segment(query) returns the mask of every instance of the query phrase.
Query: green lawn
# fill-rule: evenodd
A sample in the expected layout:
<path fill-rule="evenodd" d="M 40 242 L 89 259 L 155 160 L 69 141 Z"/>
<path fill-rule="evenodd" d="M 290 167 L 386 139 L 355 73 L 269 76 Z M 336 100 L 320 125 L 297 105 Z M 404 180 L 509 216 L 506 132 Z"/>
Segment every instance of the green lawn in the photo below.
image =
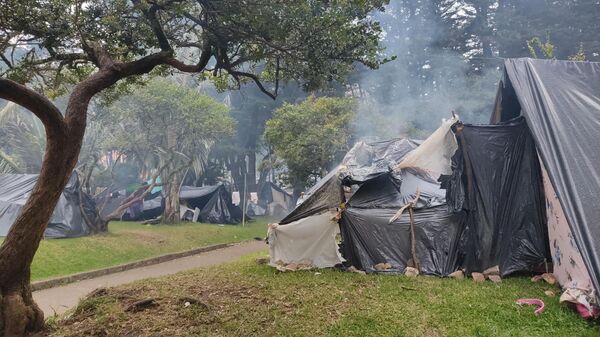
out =
<path fill-rule="evenodd" d="M 281 273 L 265 265 L 258 265 L 249 257 L 241 262 L 154 279 L 146 280 L 111 289 L 106 293 L 84 300 L 74 312 L 64 320 L 53 320 L 54 329 L 50 335 L 55 337 L 92 336 L 307 336 L 363 337 L 442 336 L 600 336 L 600 327 L 584 320 L 566 306 L 558 303 L 558 297 L 549 297 L 544 294 L 545 290 L 557 288 L 543 283 L 533 283 L 527 278 L 506 278 L 500 285 L 489 282 L 478 284 L 469 279 L 460 280 L 429 277 L 408 278 L 403 276 L 365 275 L 328 270 Z M 546 311 L 537 318 L 533 313 L 535 307 L 515 305 L 515 300 L 526 297 L 541 298 L 546 302 Z M 128 312 L 124 309 L 132 303 L 145 298 L 154 298 L 158 305 L 138 312 Z M 183 298 L 194 298 L 201 302 L 186 306 Z"/>
<path fill-rule="evenodd" d="M 79 238 L 43 240 L 32 264 L 32 279 L 37 280 L 54 277 L 111 266 L 173 252 L 177 252 L 214 244 L 236 242 L 265 236 L 267 219 L 258 219 L 251 223 L 247 223 L 245 227 L 228 225 L 222 226 L 211 224 L 187 223 L 175 225 L 144 225 L 133 222 L 110 222 L 109 233 Z"/>

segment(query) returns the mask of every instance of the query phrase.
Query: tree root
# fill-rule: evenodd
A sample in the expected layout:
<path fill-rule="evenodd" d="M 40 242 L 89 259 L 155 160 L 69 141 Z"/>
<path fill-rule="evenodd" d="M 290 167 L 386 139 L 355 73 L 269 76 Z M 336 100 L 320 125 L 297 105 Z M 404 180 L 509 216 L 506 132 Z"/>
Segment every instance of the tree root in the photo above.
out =
<path fill-rule="evenodd" d="M 2 295 L 1 310 L 2 315 L 0 322 L 2 337 L 22 337 L 29 333 L 38 332 L 44 328 L 44 316 L 42 311 L 35 303 L 27 286 L 24 286 L 19 290 L 10 291 Z"/>

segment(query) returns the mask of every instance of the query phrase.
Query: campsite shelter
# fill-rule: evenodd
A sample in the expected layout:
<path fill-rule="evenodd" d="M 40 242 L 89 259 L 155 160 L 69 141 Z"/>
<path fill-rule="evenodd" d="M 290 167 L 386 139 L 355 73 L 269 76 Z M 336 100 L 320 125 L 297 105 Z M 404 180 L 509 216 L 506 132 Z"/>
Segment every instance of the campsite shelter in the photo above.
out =
<path fill-rule="evenodd" d="M 258 190 L 258 205 L 265 210 L 265 215 L 284 218 L 294 207 L 294 201 L 293 196 L 273 183 L 268 181 L 259 185 Z M 260 213 L 255 215 L 261 215 Z"/>
<path fill-rule="evenodd" d="M 321 181 L 312 195 L 331 195 L 331 198 L 318 198 L 308 205 L 303 204 L 290 214 L 291 222 L 270 225 L 269 235 L 272 264 L 281 269 L 296 269 L 300 267 L 329 267 L 340 261 L 333 258 L 336 247 L 334 237 L 338 222 L 341 226 L 343 256 L 349 264 L 367 271 L 399 271 L 410 262 L 409 245 L 415 245 L 422 273 L 446 276 L 451 270 L 462 269 L 469 273 L 497 266 L 502 276 L 520 272 L 541 272 L 551 270 L 564 290 L 560 300 L 574 303 L 582 317 L 599 316 L 597 292 L 600 279 L 600 180 L 600 149 L 597 142 L 600 137 L 600 63 L 547 60 L 511 59 L 505 61 L 505 76 L 499 88 L 490 125 L 474 125 L 451 122 L 445 123 L 416 149 L 407 154 L 391 172 L 383 172 L 362 181 L 359 188 L 338 212 L 326 213 L 325 209 L 332 204 L 320 200 L 333 200 L 336 189 L 330 180 Z M 414 230 L 407 224 L 406 209 L 414 211 Z M 430 178 L 440 177 L 441 187 L 446 190 L 445 199 Z M 324 194 L 325 186 L 332 186 L 330 194 Z M 317 226 L 317 220 L 330 224 Z M 407 240 L 414 233 L 415 239 Z"/>
<path fill-rule="evenodd" d="M 211 186 L 196 187 L 190 186 L 182 186 L 180 192 L 180 198 L 182 205 L 182 213 L 186 220 L 193 220 L 193 216 L 189 214 L 191 210 L 192 215 L 195 209 L 197 209 L 196 221 L 206 223 L 233 224 L 239 224 L 242 220 L 242 210 L 233 204 L 230 194 L 227 189 L 223 184 L 219 184 Z M 189 211 L 186 213 L 186 207 Z"/>
<path fill-rule="evenodd" d="M 81 190 L 78 177 L 75 172 L 70 178 L 55 208 L 49 223 L 45 231 L 45 237 L 50 238 L 57 238 L 78 237 L 87 235 L 91 233 L 90 228 L 87 223 L 85 217 L 90 221 L 96 222 L 98 216 L 96 212 L 96 205 L 92 198 Z M 10 228 L 16 219 L 21 209 L 29 197 L 34 186 L 39 176 L 35 174 L 2 174 L 0 177 L 0 236 L 6 236 Z"/>
<path fill-rule="evenodd" d="M 280 267 L 292 265 L 299 265 L 321 267 L 331 267 L 344 261 L 339 253 L 336 238 L 339 232 L 338 219 L 338 208 L 345 204 L 347 196 L 343 187 L 356 187 L 366 181 L 388 171 L 406 155 L 418 146 L 420 142 L 409 139 L 394 139 L 388 141 L 368 143 L 364 141 L 357 142 L 343 159 L 341 164 L 331 171 L 314 186 L 305 193 L 305 200 L 283 219 L 279 223 L 270 225 L 268 236 L 270 249 L 271 265 Z"/>
<path fill-rule="evenodd" d="M 560 300 L 577 303 L 578 310 L 585 316 L 592 314 L 592 308 L 598 306 L 598 293 L 600 285 L 600 148 L 597 143 L 600 138 L 600 63 L 592 62 L 522 59 L 507 59 L 505 63 L 504 79 L 500 84 L 491 123 L 500 127 L 513 122 L 521 116 L 526 124 L 528 133 L 533 140 L 539 161 L 545 198 L 545 213 L 554 274 L 565 291 Z"/>

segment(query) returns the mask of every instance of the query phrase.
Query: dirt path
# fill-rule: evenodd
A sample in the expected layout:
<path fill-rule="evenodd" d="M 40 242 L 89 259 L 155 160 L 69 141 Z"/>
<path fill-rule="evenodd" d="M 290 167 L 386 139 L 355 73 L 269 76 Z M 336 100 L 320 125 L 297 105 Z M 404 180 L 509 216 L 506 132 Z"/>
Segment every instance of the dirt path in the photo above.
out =
<path fill-rule="evenodd" d="M 80 298 L 99 287 L 108 287 L 120 285 L 142 279 L 167 275 L 191 269 L 216 265 L 237 260 L 244 255 L 267 249 L 267 245 L 261 241 L 250 241 L 204 253 L 149 266 L 139 268 L 73 283 L 58 287 L 36 291 L 33 295 L 36 302 L 44 312 L 45 317 L 63 313 L 70 308 L 76 306 Z"/>

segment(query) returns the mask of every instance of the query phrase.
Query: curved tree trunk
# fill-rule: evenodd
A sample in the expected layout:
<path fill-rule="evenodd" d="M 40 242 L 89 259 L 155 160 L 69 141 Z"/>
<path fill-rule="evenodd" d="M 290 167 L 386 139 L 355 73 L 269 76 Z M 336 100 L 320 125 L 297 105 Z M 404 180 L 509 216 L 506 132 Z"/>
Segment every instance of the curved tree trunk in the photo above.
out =
<path fill-rule="evenodd" d="M 179 179 L 175 173 L 167 185 L 165 196 L 165 209 L 163 215 L 163 223 L 170 224 L 174 224 L 179 222 L 180 214 L 180 205 L 179 194 L 180 186 Z"/>
<path fill-rule="evenodd" d="M 47 143 L 39 177 L 30 195 L 0 248 L 0 337 L 21 337 L 41 330 L 44 324 L 43 313 L 33 301 L 30 284 L 30 266 L 58 200 L 76 164 L 81 147 L 85 130 L 89 103 L 93 96 L 126 77 L 148 73 L 158 65 L 172 62 L 172 51 L 164 51 L 146 56 L 138 60 L 124 63 L 115 62 L 98 44 L 91 42 L 87 50 L 99 70 L 75 86 L 68 101 L 65 116 L 44 96 L 14 81 L 0 78 L 0 98 L 13 102 L 29 110 L 38 117 L 45 127 Z M 211 54 L 208 50 L 195 69 L 203 70 Z"/>

